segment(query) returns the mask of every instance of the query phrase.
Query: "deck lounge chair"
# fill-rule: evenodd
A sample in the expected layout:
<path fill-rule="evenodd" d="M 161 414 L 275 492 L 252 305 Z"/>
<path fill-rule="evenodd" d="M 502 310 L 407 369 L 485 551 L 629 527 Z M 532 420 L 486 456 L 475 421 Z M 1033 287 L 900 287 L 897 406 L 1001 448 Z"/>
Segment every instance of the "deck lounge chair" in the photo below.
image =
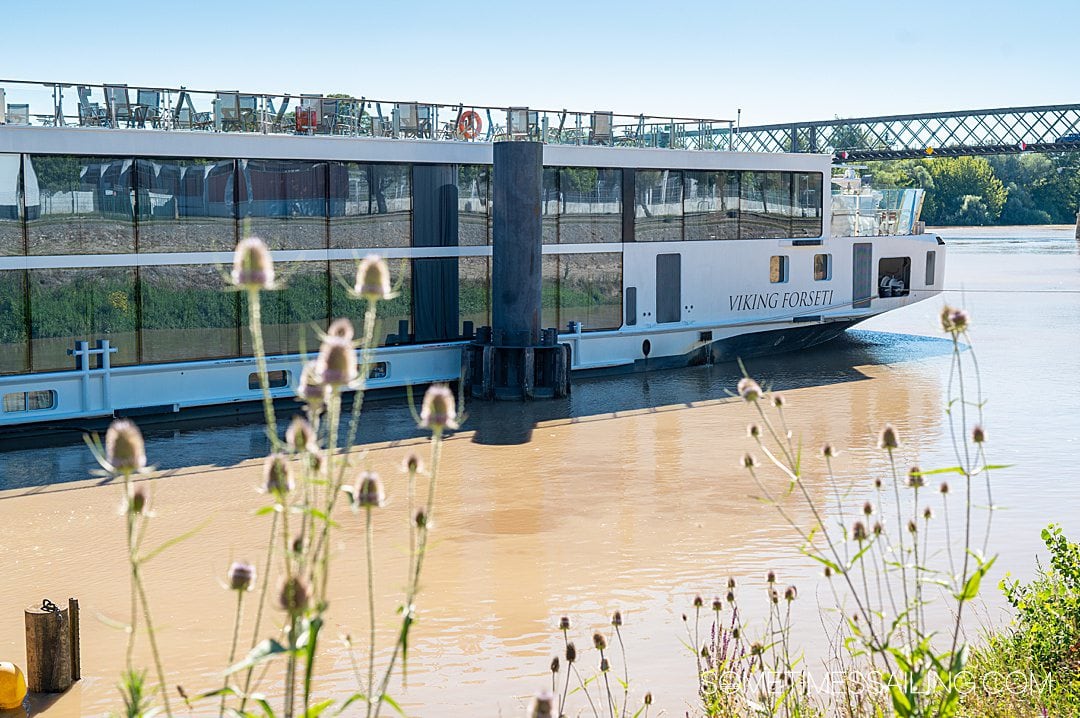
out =
<path fill-rule="evenodd" d="M 131 127 L 133 123 L 132 109 L 130 103 L 127 85 L 104 85 L 108 121 L 110 125 L 115 128 L 123 126 Z"/>

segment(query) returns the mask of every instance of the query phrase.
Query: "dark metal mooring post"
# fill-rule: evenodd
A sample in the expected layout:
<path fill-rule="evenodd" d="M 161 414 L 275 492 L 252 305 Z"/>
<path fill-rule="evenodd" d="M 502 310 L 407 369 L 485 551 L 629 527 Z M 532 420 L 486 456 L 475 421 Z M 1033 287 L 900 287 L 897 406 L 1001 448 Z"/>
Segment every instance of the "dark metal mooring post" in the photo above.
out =
<path fill-rule="evenodd" d="M 493 147 L 494 182 L 493 193 L 492 327 L 494 344 L 504 346 L 532 346 L 539 343 L 541 332 L 542 263 L 541 208 L 543 144 L 538 142 L 496 142 Z"/>

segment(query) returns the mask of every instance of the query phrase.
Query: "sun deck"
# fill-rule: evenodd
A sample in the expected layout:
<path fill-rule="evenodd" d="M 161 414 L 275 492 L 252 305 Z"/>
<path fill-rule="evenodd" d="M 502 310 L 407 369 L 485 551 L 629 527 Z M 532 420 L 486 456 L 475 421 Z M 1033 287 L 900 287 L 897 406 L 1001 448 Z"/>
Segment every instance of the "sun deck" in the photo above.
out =
<path fill-rule="evenodd" d="M 464 142 L 490 142 L 509 139 L 541 141 L 548 144 L 670 148 L 731 151 L 735 128 L 732 120 L 676 117 L 596 111 L 549 110 L 532 108 L 383 100 L 339 95 L 210 91 L 179 88 L 0 80 L 0 124 L 107 129 L 135 129 L 160 132 L 187 131 L 287 135 L 313 135 Z"/>

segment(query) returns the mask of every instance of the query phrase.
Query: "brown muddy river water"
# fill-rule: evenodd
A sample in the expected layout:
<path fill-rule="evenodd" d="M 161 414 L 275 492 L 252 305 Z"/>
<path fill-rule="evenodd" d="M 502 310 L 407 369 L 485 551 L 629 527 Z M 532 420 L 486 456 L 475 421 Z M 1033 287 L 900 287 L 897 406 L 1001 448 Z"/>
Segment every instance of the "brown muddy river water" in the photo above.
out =
<path fill-rule="evenodd" d="M 694 659 L 684 646 L 682 618 L 697 592 L 709 600 L 735 575 L 749 609 L 764 602 L 764 572 L 771 568 L 800 588 L 793 633 L 811 668 L 820 663 L 824 635 L 820 616 L 833 599 L 774 508 L 761 504 L 738 459 L 751 446 L 745 432 L 750 410 L 729 396 L 739 376 L 736 365 L 722 365 L 578 382 L 566 402 L 469 406 L 469 421 L 445 446 L 434 539 L 426 570 L 406 690 L 397 682 L 391 691 L 411 716 L 520 715 L 529 695 L 549 684 L 548 661 L 561 649 L 558 616 L 569 615 L 578 647 L 589 646 L 593 630 L 607 628 L 612 610 L 622 610 L 633 697 L 651 689 L 666 715 L 682 715 L 695 704 Z M 991 460 L 1015 467 L 997 474 L 991 552 L 1000 555 L 970 629 L 1002 620 L 1002 600 L 995 584 L 1005 572 L 1029 578 L 1041 546 L 1039 530 L 1053 520 L 1080 538 L 1080 474 L 1075 461 L 1080 442 L 1080 259 L 1071 229 L 1012 228 L 986 231 L 948 230 L 948 302 L 969 308 L 974 322 L 971 334 L 982 370 Z M 124 621 L 128 594 L 118 487 L 88 477 L 90 458 L 82 445 L 0 452 L 0 538 L 5 571 L 0 586 L 0 658 L 25 665 L 22 610 L 31 604 L 77 596 L 82 604 L 83 680 L 63 697 L 35 708 L 51 716 L 101 715 L 120 707 L 115 685 L 123 662 L 124 636 L 110 621 Z M 163 540 L 208 520 L 198 535 L 154 560 L 145 572 L 169 679 L 195 693 L 218 686 L 226 659 L 235 597 L 220 586 L 230 560 L 262 561 L 268 519 L 254 516 L 265 438 L 257 425 L 234 425 L 148 434 L 148 455 L 167 475 L 149 481 L 156 510 L 150 541 Z M 874 438 L 884 422 L 894 422 L 903 438 L 902 459 L 929 467 L 953 465 L 945 417 L 950 345 L 937 328 L 939 298 L 872 320 L 836 342 L 810 351 L 750 361 L 750 373 L 787 396 L 789 421 L 811 452 L 828 440 L 842 451 L 836 466 L 841 477 L 864 485 L 887 469 Z M 410 448 L 425 448 L 402 403 L 387 400 L 365 414 L 363 463 L 383 473 L 391 503 L 379 513 L 376 531 L 381 646 L 388 646 L 406 569 L 404 480 L 396 467 Z M 343 637 L 350 633 L 361 645 L 367 632 L 362 520 L 342 510 L 320 695 L 346 695 L 357 689 Z M 827 489 L 815 458 L 807 477 L 812 492 L 824 496 Z M 581 658 L 591 674 L 597 655 L 590 647 Z M 216 713 L 216 706 L 205 704 L 195 714 Z"/>

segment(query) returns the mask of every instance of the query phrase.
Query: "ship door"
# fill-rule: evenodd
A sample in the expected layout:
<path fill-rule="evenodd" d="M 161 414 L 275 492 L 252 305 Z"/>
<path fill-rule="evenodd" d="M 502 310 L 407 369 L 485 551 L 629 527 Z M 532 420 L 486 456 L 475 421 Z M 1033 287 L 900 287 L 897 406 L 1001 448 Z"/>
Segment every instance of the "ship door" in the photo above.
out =
<path fill-rule="evenodd" d="M 656 322 L 661 323 L 677 322 L 681 321 L 681 254 L 659 254 L 656 258 Z"/>
<path fill-rule="evenodd" d="M 854 243 L 853 248 L 852 268 L 853 294 L 852 298 L 853 302 L 852 307 L 858 309 L 870 307 L 873 294 L 874 282 L 872 260 L 872 243 Z"/>

